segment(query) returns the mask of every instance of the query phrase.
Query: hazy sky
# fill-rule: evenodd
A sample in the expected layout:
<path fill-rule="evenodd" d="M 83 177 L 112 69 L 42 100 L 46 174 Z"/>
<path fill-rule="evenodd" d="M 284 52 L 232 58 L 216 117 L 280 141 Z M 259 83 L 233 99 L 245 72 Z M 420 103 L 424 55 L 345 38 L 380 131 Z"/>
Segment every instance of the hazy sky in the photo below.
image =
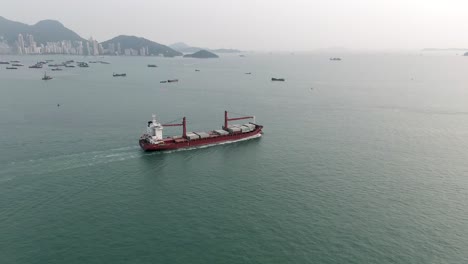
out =
<path fill-rule="evenodd" d="M 461 47 L 468 48 L 468 0 L 290 0 L 286 1 L 270 0 L 171 0 L 165 1 L 147 0 L 3 0 L 1 4 L 0 15 L 12 20 L 32 24 L 43 19 L 56 19 L 85 38 L 92 36 L 101 42 L 120 34 L 128 34 L 140 36 L 165 44 L 182 41 L 194 46 L 217 48 L 237 48 L 247 50 L 270 50 L 301 51 L 332 47 L 344 47 L 352 49 L 418 49 L 426 47 Z"/>

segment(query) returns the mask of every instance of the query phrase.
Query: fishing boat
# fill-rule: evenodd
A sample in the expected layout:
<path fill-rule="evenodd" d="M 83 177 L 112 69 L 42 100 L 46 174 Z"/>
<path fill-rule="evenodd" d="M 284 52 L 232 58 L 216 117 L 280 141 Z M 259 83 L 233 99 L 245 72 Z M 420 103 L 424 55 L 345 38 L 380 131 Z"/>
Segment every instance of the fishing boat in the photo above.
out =
<path fill-rule="evenodd" d="M 167 83 L 167 81 L 160 81 L 160 83 Z"/>
<path fill-rule="evenodd" d="M 126 77 L 126 73 L 116 74 L 118 73 L 113 73 L 113 77 Z"/>
<path fill-rule="evenodd" d="M 54 79 L 52 77 L 47 75 L 45 71 L 43 78 L 42 76 L 42 80 L 49 80 Z"/>
<path fill-rule="evenodd" d="M 57 67 L 50 70 L 54 71 L 62 71 L 62 69 Z"/>
<path fill-rule="evenodd" d="M 271 81 L 283 81 L 284 83 L 285 79 L 283 78 L 271 78 Z"/>
<path fill-rule="evenodd" d="M 43 67 L 42 64 L 38 63 L 37 63 L 34 65 L 28 67 L 31 68 L 39 69 Z"/>
<path fill-rule="evenodd" d="M 224 124 L 221 129 L 204 132 L 187 132 L 187 122 L 184 116 L 181 123 L 160 124 L 156 119 L 156 115 L 153 114 L 152 120 L 147 122 L 147 132 L 140 137 L 139 142 L 140 147 L 146 151 L 160 151 L 207 146 L 230 143 L 258 138 L 262 136 L 263 132 L 262 133 L 263 126 L 255 123 L 255 116 L 244 116 L 233 118 L 228 118 L 228 112 L 224 111 Z M 163 138 L 163 127 L 174 127 L 176 126 L 182 126 L 182 135 Z M 244 120 L 251 119 L 254 121 L 241 125 L 229 125 L 230 121 Z"/>
<path fill-rule="evenodd" d="M 168 83 L 177 82 L 178 82 L 178 79 L 170 79 L 172 80 L 167 80 Z"/>
<path fill-rule="evenodd" d="M 19 68 L 16 67 L 6 67 L 7 70 L 15 70 Z"/>
<path fill-rule="evenodd" d="M 147 67 L 157 68 L 156 67 L 158 66 L 154 64 L 148 64 Z"/>
<path fill-rule="evenodd" d="M 0 61 L 0 64 L 11 64 L 7 61 Z"/>

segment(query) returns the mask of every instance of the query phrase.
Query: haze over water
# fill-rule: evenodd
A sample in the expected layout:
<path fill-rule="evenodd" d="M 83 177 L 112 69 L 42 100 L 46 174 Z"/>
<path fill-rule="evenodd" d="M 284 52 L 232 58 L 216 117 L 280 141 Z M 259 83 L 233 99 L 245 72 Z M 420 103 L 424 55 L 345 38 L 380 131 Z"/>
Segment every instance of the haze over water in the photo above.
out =
<path fill-rule="evenodd" d="M 90 64 L 90 68 L 65 69 L 61 72 L 49 72 L 55 79 L 45 82 L 40 80 L 45 71 L 25 68 L 14 71 L 0 70 L 0 262 L 5 263 L 466 263 L 468 259 L 468 178 L 468 89 L 468 61 L 466 57 L 448 55 L 348 54 L 340 61 L 329 61 L 329 55 L 251 54 L 246 57 L 224 56 L 215 60 L 138 57 L 109 57 L 97 59 L 109 61 L 110 65 Z M 190 131 L 218 129 L 223 122 L 223 110 L 255 115 L 258 123 L 265 126 L 262 139 L 201 149 L 166 153 L 143 153 L 138 146 L 138 140 L 153 112 L 164 122 L 187 116 Z M 19 59 L 26 65 L 49 58 L 58 62 L 70 59 L 89 61 L 96 58 L 61 57 L 5 57 L 1 60 Z M 178 128 L 165 128 L 165 134 L 180 134 Z M 158 81 L 179 78 L 179 83 L 162 84 Z M 113 73 L 127 72 L 127 78 L 112 78 Z M 271 77 L 285 78 L 286 82 L 270 82 Z M 159 68 L 146 68 L 149 63 L 157 64 Z"/>

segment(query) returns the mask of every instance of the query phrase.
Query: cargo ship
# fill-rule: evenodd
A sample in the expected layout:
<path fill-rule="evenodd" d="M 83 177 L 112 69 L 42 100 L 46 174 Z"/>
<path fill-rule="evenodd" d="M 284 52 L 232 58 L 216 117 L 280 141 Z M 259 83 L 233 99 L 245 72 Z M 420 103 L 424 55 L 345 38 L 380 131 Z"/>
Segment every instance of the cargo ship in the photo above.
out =
<path fill-rule="evenodd" d="M 229 112 L 225 111 L 224 116 L 224 124 L 221 129 L 204 132 L 187 132 L 186 118 L 184 116 L 181 123 L 160 124 L 156 119 L 156 115 L 152 115 L 152 120 L 147 122 L 147 132 L 140 137 L 139 142 L 140 147 L 146 151 L 161 151 L 174 150 L 186 148 L 193 148 L 220 144 L 225 143 L 230 143 L 257 138 L 258 138 L 263 134 L 262 130 L 263 126 L 255 123 L 255 116 L 247 116 L 231 118 L 227 117 Z M 182 135 L 163 138 L 163 127 L 173 127 L 175 126 L 182 126 Z M 244 120 L 251 119 L 254 121 L 242 125 L 238 124 L 229 125 L 230 121 Z"/>

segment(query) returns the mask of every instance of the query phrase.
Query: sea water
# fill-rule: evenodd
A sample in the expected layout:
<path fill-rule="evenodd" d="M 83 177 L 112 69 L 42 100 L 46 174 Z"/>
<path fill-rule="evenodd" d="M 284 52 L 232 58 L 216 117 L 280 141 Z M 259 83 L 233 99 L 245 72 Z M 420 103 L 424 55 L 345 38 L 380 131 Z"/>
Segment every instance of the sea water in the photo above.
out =
<path fill-rule="evenodd" d="M 181 58 L 121 57 L 90 58 L 58 56 L 1 57 L 1 60 L 20 60 L 26 66 L 15 71 L 0 67 L 0 263 L 363 263 L 467 263 L 468 256 L 468 59 L 454 54 L 339 54 L 343 61 L 329 61 L 330 54 L 249 54 L 245 57 L 226 55 L 210 60 Z M 258 139 L 206 148 L 166 153 L 147 153 L 140 150 L 137 142 L 153 112 L 164 123 L 186 116 L 189 131 L 213 130 L 222 127 L 224 110 L 255 116 L 258 123 L 264 125 L 264 136 Z M 28 65 L 44 59 L 85 61 L 104 60 L 112 64 L 90 64 L 89 68 L 65 68 L 60 72 L 46 71 L 54 80 L 41 81 L 45 69 L 28 69 Z M 167 128 L 164 135 L 181 134 L 180 128 Z M 127 73 L 127 77 L 112 77 L 112 72 Z M 271 77 L 286 78 L 286 82 L 271 82 Z M 169 79 L 179 79 L 178 83 L 159 83 Z M 146 64 L 157 64 L 158 68 L 148 68 Z"/>

